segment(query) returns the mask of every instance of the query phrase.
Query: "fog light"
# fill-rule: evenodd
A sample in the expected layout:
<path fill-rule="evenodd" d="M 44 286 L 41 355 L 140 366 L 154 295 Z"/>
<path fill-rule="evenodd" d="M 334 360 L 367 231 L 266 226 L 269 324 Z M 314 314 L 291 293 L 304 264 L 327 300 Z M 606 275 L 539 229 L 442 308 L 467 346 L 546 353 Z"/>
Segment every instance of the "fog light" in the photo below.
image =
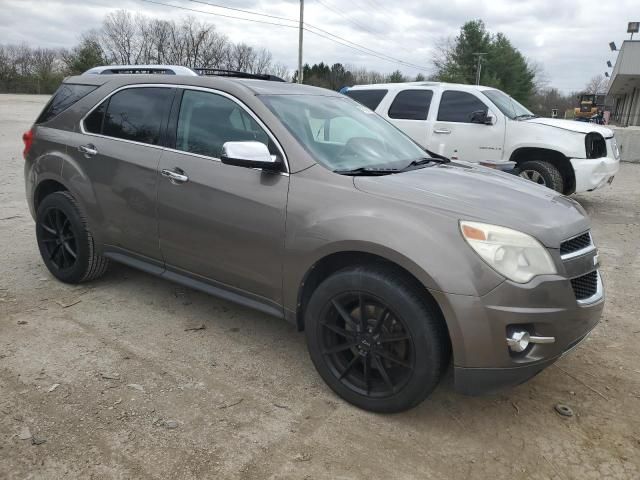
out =
<path fill-rule="evenodd" d="M 512 352 L 520 353 L 526 350 L 529 344 L 550 344 L 555 342 L 555 337 L 546 337 L 531 335 L 528 331 L 522 330 L 515 330 L 517 331 L 512 331 L 506 339 L 507 344 Z"/>
<path fill-rule="evenodd" d="M 525 350 L 528 346 L 530 342 L 530 334 L 526 331 L 513 331 L 510 335 L 506 340 L 509 347 L 511 351 L 516 352 L 521 352 Z"/>

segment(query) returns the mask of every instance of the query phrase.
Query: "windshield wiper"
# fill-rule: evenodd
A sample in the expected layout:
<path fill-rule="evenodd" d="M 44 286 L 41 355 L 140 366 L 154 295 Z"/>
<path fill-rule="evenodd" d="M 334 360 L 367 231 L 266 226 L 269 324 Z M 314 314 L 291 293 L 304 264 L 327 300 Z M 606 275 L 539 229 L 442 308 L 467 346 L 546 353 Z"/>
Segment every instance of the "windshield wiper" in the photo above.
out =
<path fill-rule="evenodd" d="M 400 170 L 393 168 L 381 168 L 361 167 L 357 167 L 359 168 L 342 170 L 338 169 L 332 171 L 342 175 L 351 175 L 374 176 L 379 176 L 392 174 L 401 172 Z"/>
<path fill-rule="evenodd" d="M 400 171 L 406 171 L 414 168 L 420 166 L 425 165 L 431 163 L 449 163 L 450 159 L 443 157 L 439 158 L 429 157 L 426 157 L 418 159 L 412 161 Z"/>

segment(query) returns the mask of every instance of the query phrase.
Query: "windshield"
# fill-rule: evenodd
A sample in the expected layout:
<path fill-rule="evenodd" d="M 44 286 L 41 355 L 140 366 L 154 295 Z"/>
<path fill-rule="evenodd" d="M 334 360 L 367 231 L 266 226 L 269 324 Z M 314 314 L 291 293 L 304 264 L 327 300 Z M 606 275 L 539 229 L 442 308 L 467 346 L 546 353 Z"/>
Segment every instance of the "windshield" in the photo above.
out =
<path fill-rule="evenodd" d="M 498 108 L 502 113 L 511 119 L 514 119 L 522 117 L 534 117 L 535 115 L 525 107 L 511 97 L 499 90 L 485 90 L 481 92 L 490 99 Z"/>
<path fill-rule="evenodd" d="M 307 95 L 265 95 L 259 97 L 316 160 L 330 170 L 381 169 L 403 169 L 411 162 L 429 156 L 426 152 L 400 131 L 369 109 L 346 97 Z"/>

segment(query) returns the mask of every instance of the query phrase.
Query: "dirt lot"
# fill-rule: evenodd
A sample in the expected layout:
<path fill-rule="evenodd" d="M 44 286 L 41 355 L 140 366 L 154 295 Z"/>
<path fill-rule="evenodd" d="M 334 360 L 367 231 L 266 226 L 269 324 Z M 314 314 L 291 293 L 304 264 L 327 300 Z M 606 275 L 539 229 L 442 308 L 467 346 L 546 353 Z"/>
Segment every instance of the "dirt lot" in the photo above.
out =
<path fill-rule="evenodd" d="M 608 295 L 603 321 L 581 347 L 530 382 L 496 396 L 471 398 L 453 393 L 450 375 L 429 399 L 411 412 L 389 416 L 366 413 L 340 401 L 319 379 L 307 354 L 303 337 L 289 324 L 121 266 L 114 265 L 102 280 L 73 288 L 53 280 L 40 260 L 24 195 L 20 136 L 41 109 L 46 97 L 0 95 L 0 253 L 0 478 L 272 478 L 569 479 L 640 478 L 640 336 L 638 282 L 640 278 L 640 165 L 624 164 L 612 188 L 576 197 L 592 215 L 595 239 L 599 245 Z M 576 412 L 572 418 L 558 416 L 553 405 L 566 403 Z"/>

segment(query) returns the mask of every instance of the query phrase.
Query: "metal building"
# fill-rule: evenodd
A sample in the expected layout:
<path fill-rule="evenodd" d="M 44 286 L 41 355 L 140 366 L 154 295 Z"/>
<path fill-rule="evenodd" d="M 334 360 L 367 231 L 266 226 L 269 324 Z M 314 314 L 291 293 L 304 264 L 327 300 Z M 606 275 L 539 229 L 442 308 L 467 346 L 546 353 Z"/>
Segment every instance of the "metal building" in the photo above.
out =
<path fill-rule="evenodd" d="M 622 126 L 636 126 L 640 125 L 640 40 L 625 40 L 622 45 L 619 51 L 609 84 L 608 96 L 613 99 L 613 113 L 611 119 L 613 123 Z"/>

